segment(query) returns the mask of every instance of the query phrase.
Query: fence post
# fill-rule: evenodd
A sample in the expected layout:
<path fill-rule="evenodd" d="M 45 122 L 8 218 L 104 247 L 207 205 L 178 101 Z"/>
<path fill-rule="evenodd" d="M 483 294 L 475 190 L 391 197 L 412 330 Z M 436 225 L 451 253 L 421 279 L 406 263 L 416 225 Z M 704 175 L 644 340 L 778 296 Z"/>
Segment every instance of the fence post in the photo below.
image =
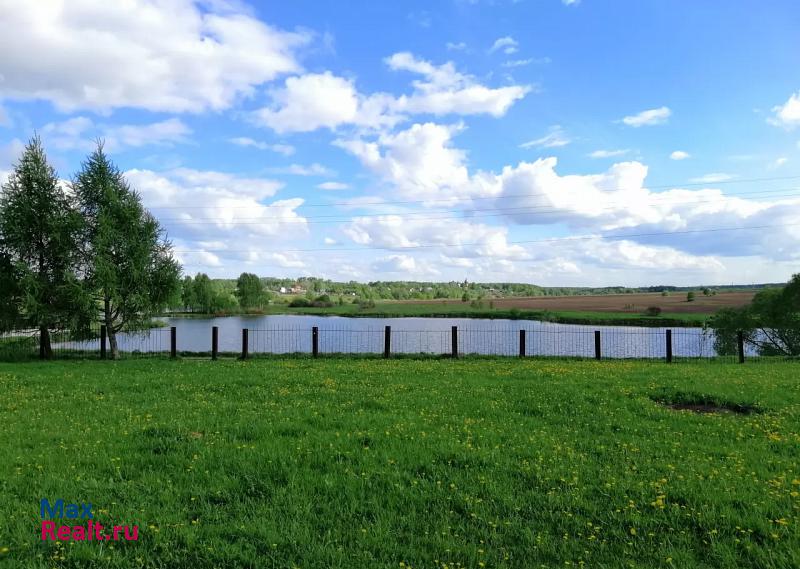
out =
<path fill-rule="evenodd" d="M 601 351 L 601 332 L 598 330 L 594 332 L 595 352 L 595 359 L 600 360 L 602 356 Z"/>
<path fill-rule="evenodd" d="M 44 334 L 42 333 L 42 329 L 40 326 L 39 333 L 39 359 L 43 360 L 46 359 L 45 347 L 44 340 Z"/>
<path fill-rule="evenodd" d="M 741 365 L 745 362 L 744 339 L 743 331 L 737 331 L 737 338 L 738 360 Z"/>
<path fill-rule="evenodd" d="M 212 360 L 217 360 L 218 354 L 218 330 L 219 330 L 217 326 L 213 326 L 212 329 Z"/>
<path fill-rule="evenodd" d="M 242 344 L 241 359 L 243 360 L 247 359 L 248 355 L 249 339 L 249 331 L 247 328 L 243 328 L 242 333 Z"/>
<path fill-rule="evenodd" d="M 519 332 L 519 357 L 525 357 L 526 353 L 526 330 L 522 329 Z"/>
<path fill-rule="evenodd" d="M 319 345 L 318 338 L 318 327 L 312 327 L 312 354 L 314 358 L 318 357 L 318 343 Z"/>
<path fill-rule="evenodd" d="M 458 330 L 457 326 L 451 326 L 451 354 L 453 358 L 458 358 Z"/>
<path fill-rule="evenodd" d="M 391 326 L 385 326 L 384 337 L 384 355 L 383 353 L 384 358 L 389 358 L 391 351 Z"/>
<path fill-rule="evenodd" d="M 106 359 L 106 348 L 107 334 L 107 330 L 105 325 L 100 325 L 100 355 L 101 359 Z"/>
<path fill-rule="evenodd" d="M 673 350 L 672 333 L 672 329 L 666 329 L 666 363 L 672 363 L 673 359 Z"/>
<path fill-rule="evenodd" d="M 177 357 L 177 334 L 176 327 L 170 327 L 170 357 L 174 359 Z"/>

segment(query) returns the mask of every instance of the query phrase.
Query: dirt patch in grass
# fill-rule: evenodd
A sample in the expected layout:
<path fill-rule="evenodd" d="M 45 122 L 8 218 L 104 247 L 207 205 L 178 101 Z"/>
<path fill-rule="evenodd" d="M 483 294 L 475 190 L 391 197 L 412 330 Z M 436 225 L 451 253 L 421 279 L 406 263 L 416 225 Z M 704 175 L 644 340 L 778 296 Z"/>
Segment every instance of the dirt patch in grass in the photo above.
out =
<path fill-rule="evenodd" d="M 762 412 L 757 404 L 731 401 L 715 396 L 705 394 L 685 392 L 666 392 L 662 390 L 658 393 L 650 396 L 655 403 L 676 411 L 689 411 L 701 414 L 713 413 L 745 415 Z"/>

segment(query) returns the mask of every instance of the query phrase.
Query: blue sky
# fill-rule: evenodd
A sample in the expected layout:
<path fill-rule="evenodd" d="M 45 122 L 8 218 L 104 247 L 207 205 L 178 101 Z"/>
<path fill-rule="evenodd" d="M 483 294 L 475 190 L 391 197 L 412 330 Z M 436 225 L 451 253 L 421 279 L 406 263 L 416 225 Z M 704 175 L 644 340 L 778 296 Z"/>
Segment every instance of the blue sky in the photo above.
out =
<path fill-rule="evenodd" d="M 33 3 L 0 2 L 0 179 L 6 176 L 25 141 L 37 130 L 61 176 L 67 181 L 98 136 L 167 230 L 186 272 L 232 277 L 245 270 L 265 276 L 316 275 L 336 279 L 527 281 L 548 285 L 728 284 L 785 280 L 800 267 L 800 8 L 793 1 L 691 3 L 582 0 L 445 0 L 438 2 L 244 2 L 225 0 L 135 0 L 128 3 L 44 0 Z"/>

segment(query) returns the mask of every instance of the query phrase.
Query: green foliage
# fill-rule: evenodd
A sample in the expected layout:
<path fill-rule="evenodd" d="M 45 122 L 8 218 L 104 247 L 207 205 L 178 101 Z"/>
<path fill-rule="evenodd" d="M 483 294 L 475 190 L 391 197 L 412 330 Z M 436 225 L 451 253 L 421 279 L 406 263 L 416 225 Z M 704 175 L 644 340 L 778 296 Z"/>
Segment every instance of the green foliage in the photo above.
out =
<path fill-rule="evenodd" d="M 649 306 L 645 311 L 645 315 L 649 317 L 656 317 L 661 315 L 662 310 L 660 307 L 656 306 Z"/>
<path fill-rule="evenodd" d="M 761 355 L 773 355 L 796 356 L 800 355 L 800 274 L 796 274 L 785 287 L 764 289 L 755 295 L 750 306 L 738 309 L 729 308 L 721 310 L 712 317 L 708 327 L 713 330 L 715 335 L 715 349 L 722 354 L 735 354 L 737 349 L 737 333 L 741 331 L 747 344 L 755 347 Z"/>
<path fill-rule="evenodd" d="M 79 243 L 82 221 L 73 201 L 62 188 L 55 170 L 48 162 L 40 139 L 34 136 L 28 144 L 8 180 L 3 186 L 0 198 L 0 247 L 2 251 L 2 263 L 8 271 L 0 281 L 0 303 L 7 305 L 4 318 L 23 317 L 28 324 L 39 328 L 46 358 L 51 355 L 49 330 L 73 327 L 78 321 L 85 321 L 88 303 L 76 276 L 81 262 Z"/>
<path fill-rule="evenodd" d="M 687 294 L 687 302 L 692 302 L 694 301 L 696 296 L 694 291 L 689 291 Z"/>
<path fill-rule="evenodd" d="M 261 567 L 358 568 L 442 567 L 523 569 L 536 568 L 739 568 L 786 569 L 800 567 L 797 438 L 800 410 L 797 370 L 792 364 L 681 364 L 494 359 L 433 360 L 273 359 L 258 361 L 139 361 L 0 364 L 0 408 L 9 419 L 3 423 L 0 566 L 18 569 L 102 567 L 192 569 Z M 96 524 L 139 525 L 140 542 L 79 542 L 63 547 L 37 539 L 36 506 L 45 497 L 92 501 Z M 653 400 L 680 401 L 686 399 L 748 406 L 756 402 L 763 412 L 744 416 L 673 411 Z"/>
<path fill-rule="evenodd" d="M 244 272 L 238 278 L 236 284 L 235 296 L 238 298 L 238 302 L 241 307 L 246 309 L 257 308 L 263 308 L 268 302 L 268 297 L 265 293 L 262 281 L 257 275 Z"/>

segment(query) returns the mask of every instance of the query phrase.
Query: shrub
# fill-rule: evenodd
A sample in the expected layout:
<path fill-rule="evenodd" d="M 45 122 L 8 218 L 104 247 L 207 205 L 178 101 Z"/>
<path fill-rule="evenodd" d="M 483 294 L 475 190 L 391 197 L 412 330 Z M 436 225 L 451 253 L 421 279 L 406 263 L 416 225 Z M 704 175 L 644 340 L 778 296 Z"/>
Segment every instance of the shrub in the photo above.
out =
<path fill-rule="evenodd" d="M 310 303 L 308 299 L 302 298 L 294 298 L 289 304 L 290 307 L 309 307 Z"/>
<path fill-rule="evenodd" d="M 660 307 L 656 306 L 651 306 L 646 309 L 645 314 L 647 316 L 651 317 L 655 317 L 660 316 L 662 310 Z"/>
<path fill-rule="evenodd" d="M 695 293 L 691 291 L 687 293 L 687 302 L 693 302 L 695 299 Z"/>

